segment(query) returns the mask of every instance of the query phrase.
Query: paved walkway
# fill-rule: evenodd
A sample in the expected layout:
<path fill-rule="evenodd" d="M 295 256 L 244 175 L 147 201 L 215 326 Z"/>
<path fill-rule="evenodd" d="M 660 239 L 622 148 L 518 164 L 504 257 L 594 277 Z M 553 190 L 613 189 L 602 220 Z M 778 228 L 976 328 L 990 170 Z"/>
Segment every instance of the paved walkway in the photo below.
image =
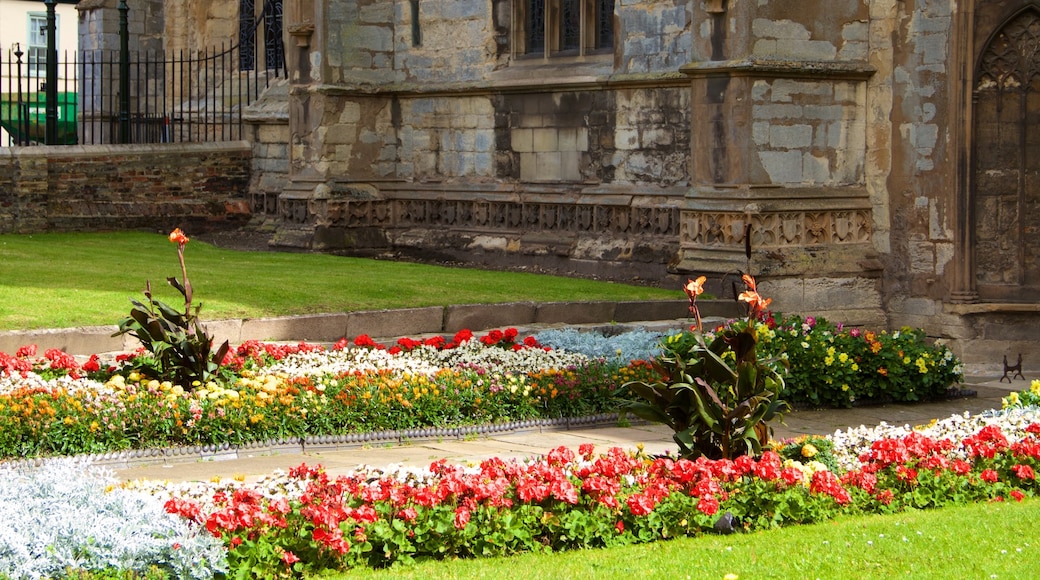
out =
<path fill-rule="evenodd" d="M 633 448 L 640 444 L 651 454 L 675 451 L 670 430 L 660 425 L 639 425 L 631 427 L 604 426 L 566 431 L 543 429 L 495 434 L 464 439 L 427 440 L 405 445 L 343 447 L 304 453 L 259 454 L 227 460 L 196 461 L 169 465 L 147 465 L 116 470 L 117 476 L 124 480 L 149 479 L 176 481 L 208 481 L 216 477 L 224 479 L 240 476 L 252 479 L 304 463 L 321 464 L 332 474 L 346 472 L 362 464 L 381 466 L 398 463 L 413 466 L 425 466 L 442 457 L 457 462 L 478 462 L 489 457 L 520 458 L 543 454 L 562 444 L 575 449 L 582 443 L 591 442 L 601 451 L 614 446 Z M 968 377 L 966 387 L 977 391 L 977 397 L 914 405 L 890 405 L 849 409 L 791 412 L 785 416 L 785 425 L 774 425 L 774 436 L 779 439 L 806 434 L 832 434 L 835 430 L 864 425 L 873 426 L 883 422 L 893 425 L 918 425 L 967 411 L 974 413 L 1001 407 L 1001 399 L 1010 392 L 1027 389 L 1033 377 L 1010 384 L 988 377 Z"/>

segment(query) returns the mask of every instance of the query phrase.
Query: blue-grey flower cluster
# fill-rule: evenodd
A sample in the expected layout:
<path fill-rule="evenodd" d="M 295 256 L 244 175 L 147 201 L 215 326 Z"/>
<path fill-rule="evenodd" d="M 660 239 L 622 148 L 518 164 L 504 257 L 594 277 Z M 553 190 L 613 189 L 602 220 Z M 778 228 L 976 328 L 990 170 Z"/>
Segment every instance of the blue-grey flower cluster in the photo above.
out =
<path fill-rule="evenodd" d="M 180 579 L 207 579 L 228 570 L 222 542 L 202 529 L 164 511 L 161 500 L 147 494 L 115 487 L 111 472 L 90 466 L 81 460 L 62 459 L 47 462 L 39 467 L 0 468 L 0 576 L 15 579 L 61 578 L 71 570 L 117 570 L 144 572 L 155 566 Z"/>
<path fill-rule="evenodd" d="M 649 360 L 661 353 L 660 340 L 664 333 L 641 330 L 634 330 L 611 336 L 607 336 L 599 332 L 584 332 L 571 328 L 545 330 L 534 335 L 539 342 L 554 349 L 577 353 L 593 358 L 615 359 L 625 365 L 633 360 Z"/>

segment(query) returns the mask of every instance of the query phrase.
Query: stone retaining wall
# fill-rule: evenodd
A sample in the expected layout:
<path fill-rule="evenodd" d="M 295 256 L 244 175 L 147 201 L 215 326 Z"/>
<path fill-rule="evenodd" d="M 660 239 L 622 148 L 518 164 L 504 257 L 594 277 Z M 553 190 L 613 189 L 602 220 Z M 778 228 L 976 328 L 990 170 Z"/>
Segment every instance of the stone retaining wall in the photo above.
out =
<path fill-rule="evenodd" d="M 624 301 L 570 302 L 451 305 L 408 309 L 352 312 L 256 319 L 239 319 L 208 321 L 203 324 L 218 342 L 226 340 L 236 345 L 248 340 L 296 342 L 333 342 L 344 337 L 352 338 L 365 333 L 377 340 L 390 341 L 402 336 L 413 337 L 426 334 L 452 334 L 466 327 L 474 331 L 508 327 L 529 328 L 563 325 L 597 324 L 640 325 L 650 321 L 682 321 L 681 326 L 689 319 L 687 300 L 664 300 L 660 301 Z M 0 352 L 12 353 L 25 344 L 36 344 L 39 350 L 58 348 L 75 355 L 134 350 L 138 345 L 133 337 L 127 335 L 112 337 L 118 327 L 113 325 L 65 329 L 48 329 L 0 332 Z M 736 302 L 728 300 L 699 301 L 702 317 L 734 318 L 740 316 L 741 308 Z"/>
<path fill-rule="evenodd" d="M 41 146 L 0 148 L 0 233 L 37 233 L 51 231 L 93 231 L 118 229 L 190 227 L 194 231 L 233 226 L 247 222 L 250 214 L 247 199 L 252 151 L 250 143 L 242 142 L 144 145 Z"/>

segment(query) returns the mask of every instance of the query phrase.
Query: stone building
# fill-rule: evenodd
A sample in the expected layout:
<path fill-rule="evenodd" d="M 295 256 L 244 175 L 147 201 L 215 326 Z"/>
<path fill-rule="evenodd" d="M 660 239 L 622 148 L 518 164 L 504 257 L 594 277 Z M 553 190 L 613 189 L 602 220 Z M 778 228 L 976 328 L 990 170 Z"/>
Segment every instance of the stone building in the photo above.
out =
<path fill-rule="evenodd" d="M 252 108 L 254 167 L 251 195 L 257 220 L 275 231 L 276 245 L 354 253 L 411 252 L 476 262 L 540 265 L 618 279 L 669 279 L 677 285 L 689 275 L 707 274 L 725 296 L 738 270 L 754 273 L 780 311 L 822 314 L 837 320 L 895 328 L 908 324 L 950 341 L 969 364 L 995 364 L 1022 351 L 1027 367 L 1040 365 L 1040 343 L 1034 336 L 1040 317 L 1040 225 L 1040 130 L 1040 0 L 284 0 L 284 34 L 289 77 Z M 216 13 L 229 22 L 237 3 L 184 0 L 165 3 L 169 30 L 171 10 L 199 22 Z"/>

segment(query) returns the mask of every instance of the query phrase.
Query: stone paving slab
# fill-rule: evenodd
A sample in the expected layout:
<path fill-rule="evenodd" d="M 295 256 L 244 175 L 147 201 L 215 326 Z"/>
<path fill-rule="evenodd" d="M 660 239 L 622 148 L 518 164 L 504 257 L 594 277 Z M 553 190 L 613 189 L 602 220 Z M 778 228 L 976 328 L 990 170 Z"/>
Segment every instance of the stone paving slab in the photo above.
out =
<path fill-rule="evenodd" d="M 167 465 L 148 465 L 116 469 L 117 477 L 124 480 L 149 479 L 176 481 L 208 481 L 215 477 L 227 479 L 242 474 L 252 481 L 277 469 L 285 470 L 303 463 L 324 465 L 331 474 L 348 472 L 359 465 L 384 466 L 394 464 L 424 467 L 441 458 L 458 463 L 478 462 L 491 457 L 523 458 L 541 455 L 562 444 L 576 451 L 581 443 L 593 443 L 600 453 L 615 445 L 631 450 L 641 443 L 648 454 L 660 454 L 676 450 L 670 430 L 662 425 L 639 424 L 631 427 L 601 426 L 578 428 L 567 431 L 537 428 L 459 439 L 429 439 L 406 444 L 378 443 L 362 446 L 321 449 L 300 453 L 240 452 L 236 459 L 208 460 Z M 995 377 L 968 377 L 968 387 L 979 392 L 976 397 L 912 405 L 888 405 L 847 409 L 799 410 L 786 414 L 785 425 L 774 424 L 774 437 L 781 439 L 807 434 L 829 435 L 838 429 L 876 425 L 883 421 L 891 425 L 919 425 L 966 411 L 974 413 L 1001 407 L 1000 399 L 1009 393 L 1027 388 L 1030 381 L 998 382 Z"/>

